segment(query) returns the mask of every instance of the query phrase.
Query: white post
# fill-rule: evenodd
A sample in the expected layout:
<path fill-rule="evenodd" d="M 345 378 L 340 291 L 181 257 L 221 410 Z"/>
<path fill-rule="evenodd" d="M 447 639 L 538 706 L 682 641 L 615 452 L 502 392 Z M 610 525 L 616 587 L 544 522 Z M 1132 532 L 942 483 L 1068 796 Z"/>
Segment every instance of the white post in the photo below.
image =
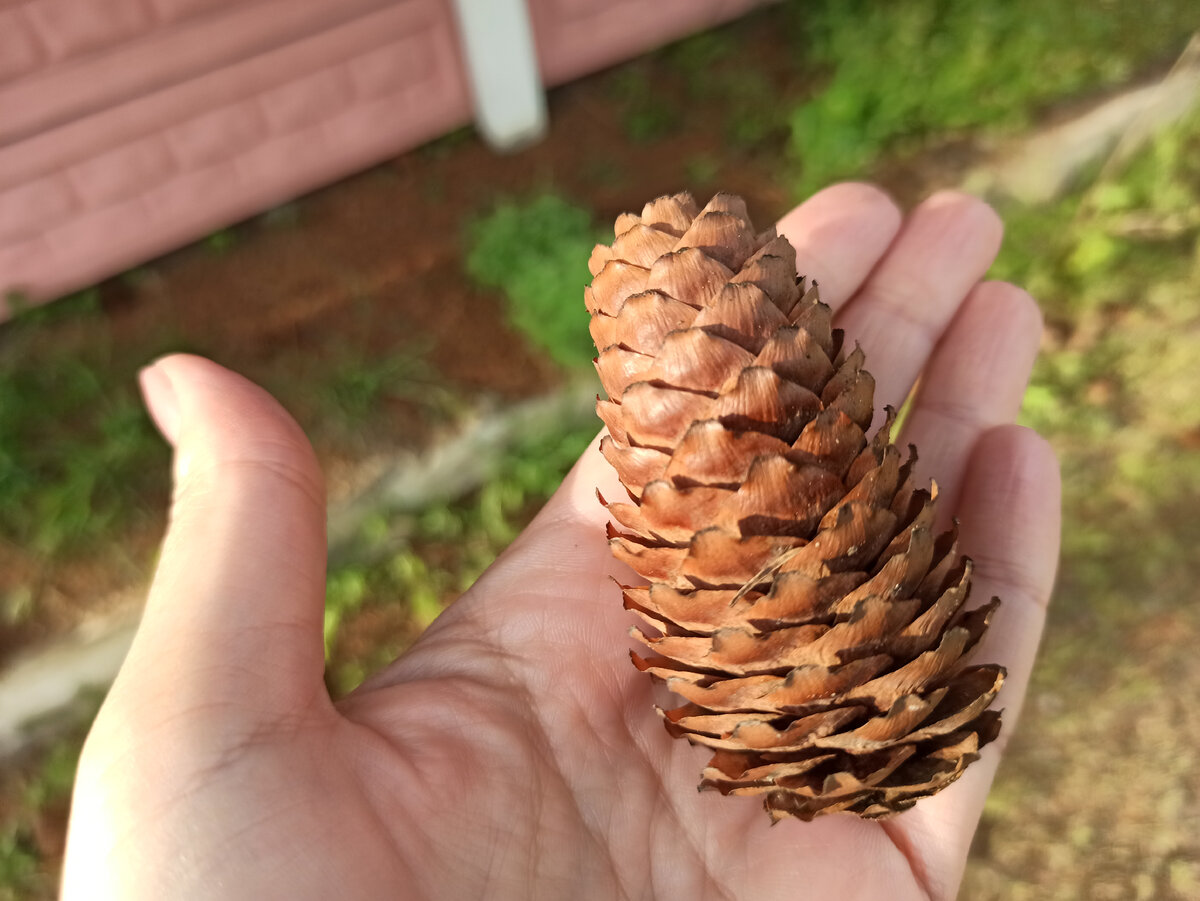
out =
<path fill-rule="evenodd" d="M 468 73 L 474 97 L 477 124 L 485 140 L 496 150 L 513 150 L 536 141 L 544 135 L 547 127 L 546 105 L 538 68 L 531 26 L 525 0 L 454 0 Z"/>

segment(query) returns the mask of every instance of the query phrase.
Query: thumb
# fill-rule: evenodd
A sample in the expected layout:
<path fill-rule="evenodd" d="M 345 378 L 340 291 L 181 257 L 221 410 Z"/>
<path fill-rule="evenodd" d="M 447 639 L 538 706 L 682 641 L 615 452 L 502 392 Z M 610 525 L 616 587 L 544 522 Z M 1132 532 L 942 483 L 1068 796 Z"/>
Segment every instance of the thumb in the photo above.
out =
<path fill-rule="evenodd" d="M 175 487 L 168 529 L 141 625 L 115 688 L 126 692 L 147 685 L 157 696 L 188 706 L 217 704 L 264 714 L 287 714 L 306 707 L 324 692 L 322 628 L 325 584 L 325 494 L 322 476 L 311 446 L 295 421 L 260 387 L 200 356 L 176 355 L 163 358 L 141 373 L 141 385 L 150 413 L 175 451 Z"/>

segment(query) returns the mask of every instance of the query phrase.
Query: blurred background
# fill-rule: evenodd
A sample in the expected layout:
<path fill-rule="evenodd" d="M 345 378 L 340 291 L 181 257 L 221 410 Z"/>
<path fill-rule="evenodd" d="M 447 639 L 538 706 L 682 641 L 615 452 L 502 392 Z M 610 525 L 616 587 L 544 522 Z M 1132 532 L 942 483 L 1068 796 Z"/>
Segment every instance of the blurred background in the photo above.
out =
<path fill-rule="evenodd" d="M 0 289 L 6 291 L 0 329 L 0 899 L 54 897 L 73 772 L 83 736 L 128 643 L 165 522 L 170 459 L 137 400 L 135 372 L 159 354 L 180 349 L 209 355 L 269 388 L 306 428 L 329 475 L 331 546 L 325 635 L 330 689 L 339 696 L 406 647 L 521 530 L 597 430 L 583 290 L 590 250 L 618 214 L 662 193 L 737 191 L 763 225 L 820 187 L 840 178 L 876 179 L 907 207 L 938 187 L 965 187 L 998 205 L 1009 230 L 993 275 L 1029 287 L 1046 312 L 1044 346 L 1021 418 L 1052 440 L 1064 464 L 1066 519 L 1060 578 L 1027 710 L 1010 747 L 974 844 L 963 899 L 1200 899 L 1200 607 L 1200 105 L 1200 7 L 1192 0 L 1007 0 L 1003 2 L 808 0 L 645 4 L 606 0 L 502 2 L 503 49 L 472 47 L 484 4 L 373 0 L 235 4 L 204 0 L 79 4 L 0 2 Z"/>

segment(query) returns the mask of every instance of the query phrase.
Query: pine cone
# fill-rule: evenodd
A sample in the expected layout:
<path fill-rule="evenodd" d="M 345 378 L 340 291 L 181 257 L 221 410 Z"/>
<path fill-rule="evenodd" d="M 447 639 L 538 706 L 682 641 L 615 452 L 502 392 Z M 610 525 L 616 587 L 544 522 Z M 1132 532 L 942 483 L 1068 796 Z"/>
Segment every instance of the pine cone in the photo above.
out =
<path fill-rule="evenodd" d="M 1005 676 L 999 665 L 965 667 L 965 655 L 978 643 L 999 601 L 966 612 L 972 564 L 959 556 L 954 531 L 934 537 L 936 490 L 913 487 L 914 447 L 904 461 L 890 439 L 894 410 L 870 440 L 874 386 L 859 348 L 847 353 L 814 284 L 797 277 L 794 248 L 773 230 L 756 235 L 740 197 L 720 193 L 701 211 L 688 193 L 652 200 L 639 215 L 619 216 L 612 246 L 597 245 L 589 263 L 594 280 L 585 295 L 602 383 L 609 397 L 596 405 L 609 430 L 600 447 L 630 494 L 629 502 L 607 502 L 612 552 L 650 584 L 623 587 L 625 605 L 651 627 L 632 633 L 652 653 L 631 655 L 637 668 L 662 680 L 688 703 L 660 713 L 669 733 L 714 751 L 699 785 L 731 795 L 762 794 L 772 820 L 847 811 L 875 819 L 903 810 L 955 781 L 999 730 L 999 713 L 988 709 Z"/>

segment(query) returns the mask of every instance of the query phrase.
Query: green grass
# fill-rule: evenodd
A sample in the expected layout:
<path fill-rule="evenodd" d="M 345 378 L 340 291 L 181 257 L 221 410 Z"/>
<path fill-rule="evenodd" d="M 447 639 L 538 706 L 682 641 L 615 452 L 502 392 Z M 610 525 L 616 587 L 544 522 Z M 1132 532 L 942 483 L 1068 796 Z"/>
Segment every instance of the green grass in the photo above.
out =
<path fill-rule="evenodd" d="M 36 848 L 25 832 L 15 825 L 7 827 L 0 827 L 0 901 L 16 901 L 24 897 L 29 897 L 34 891 L 43 888 L 40 872 L 41 860 Z"/>
<path fill-rule="evenodd" d="M 322 443 L 358 450 L 380 427 L 380 417 L 385 415 L 389 405 L 398 402 L 411 405 L 434 421 L 445 419 L 462 410 L 464 402 L 428 361 L 428 345 L 415 344 L 407 348 L 399 348 L 381 356 L 371 356 L 352 346 L 330 350 L 327 364 L 315 378 L 315 383 L 302 385 L 299 391 L 294 381 L 270 386 L 280 399 L 318 424 Z"/>
<path fill-rule="evenodd" d="M 67 739 L 55 744 L 42 760 L 40 766 L 25 785 L 24 800 L 27 805 L 34 808 L 43 808 L 50 804 L 65 801 L 70 795 L 73 785 L 82 747 L 77 739 Z"/>
<path fill-rule="evenodd" d="M 827 83 L 809 100 L 789 113 L 790 154 L 800 167 L 796 193 L 804 195 L 835 179 L 866 174 L 884 150 L 903 148 L 930 137 L 983 129 L 1010 130 L 1026 125 L 1037 112 L 1054 101 L 1124 82 L 1148 64 L 1169 62 L 1200 24 L 1200 8 L 1191 0 L 1097 3 L 1081 0 L 1011 0 L 974 4 L 963 0 L 897 0 L 885 4 L 870 0 L 797 0 L 789 5 L 796 28 L 797 55 L 803 55 L 812 69 L 827 72 Z"/>
<path fill-rule="evenodd" d="M 60 808 L 68 801 L 73 785 L 83 740 L 82 734 L 75 734 L 58 742 L 45 751 L 34 767 L 16 779 L 17 789 L 10 793 L 16 802 L 12 809 L 0 811 L 0 901 L 16 901 L 23 898 L 47 895 L 53 890 L 35 836 L 36 821 L 47 814 L 51 807 Z"/>
<path fill-rule="evenodd" d="M 349 690 L 401 648 L 386 648 L 365 658 L 337 654 L 340 630 L 356 615 L 373 607 L 401 605 L 418 628 L 426 626 L 440 613 L 445 602 L 467 590 L 519 532 L 535 510 L 555 491 L 564 476 L 595 435 L 596 427 L 590 425 L 528 437 L 502 457 L 493 476 L 479 490 L 461 501 L 431 506 L 417 514 L 408 528 L 404 544 L 377 563 L 348 562 L 330 571 L 327 582 L 325 638 L 331 685 L 341 694 Z M 371 546 L 390 527 L 387 523 L 367 523 L 366 545 Z"/>
<path fill-rule="evenodd" d="M 1192 500 L 1200 494 L 1200 456 L 1193 445 L 1200 437 L 1200 410 L 1196 363 L 1200 354 L 1200 218 L 1194 214 L 1200 195 L 1200 114 L 1162 135 L 1124 171 L 1047 210 L 1009 211 L 1009 237 L 994 274 L 1029 286 L 1042 303 L 1055 344 L 1040 359 L 1024 407 L 1022 420 L 1052 438 L 1063 458 L 1065 519 L 1062 596 L 1068 616 L 1084 617 L 1118 642 L 1121 629 L 1154 611 L 1183 602 L 1198 576 L 1193 549 L 1200 536 Z"/>
<path fill-rule="evenodd" d="M 1035 668 L 1030 700 L 986 809 L 965 898 L 1195 897 L 1195 836 L 1186 812 L 1195 801 L 1196 718 L 1187 714 L 1200 675 L 1193 650 L 1200 626 L 1195 604 L 1200 526 L 1194 503 L 1200 495 L 1200 399 L 1196 360 L 1200 359 L 1200 222 L 1195 213 L 1200 186 L 1200 119 L 1199 115 L 1161 135 L 1128 166 L 1049 207 L 1002 209 L 1008 228 L 1004 250 L 993 274 L 1029 286 L 1046 312 L 1048 338 L 1024 404 L 1021 420 L 1050 438 L 1060 458 L 1064 487 L 1063 550 L 1049 627 Z"/>
<path fill-rule="evenodd" d="M 227 252 L 237 245 L 239 238 L 237 231 L 231 227 L 217 231 L 204 238 L 202 244 L 211 252 L 219 255 Z"/>
<path fill-rule="evenodd" d="M 587 264 L 592 248 L 603 235 L 589 211 L 554 193 L 543 193 L 527 199 L 503 201 L 470 224 L 467 237 L 466 270 L 482 286 L 500 289 L 504 294 L 509 321 L 536 346 L 564 366 L 585 366 L 594 354 L 582 302 L 583 290 L 591 279 Z"/>
<path fill-rule="evenodd" d="M 27 309 L 0 328 L 0 538 L 51 562 L 99 549 L 123 537 L 129 528 L 160 516 L 168 496 L 170 452 L 143 409 L 136 382 L 138 368 L 165 352 L 186 348 L 166 334 L 129 341 L 113 335 L 111 321 L 100 308 L 95 289 L 46 306 Z M 316 445 L 335 452 L 356 453 L 379 438 L 381 415 L 394 403 L 405 403 L 433 422 L 458 413 L 463 402 L 430 365 L 423 344 L 377 356 L 336 344 L 328 348 L 319 366 L 307 361 L 289 368 L 282 356 L 269 359 L 256 377 L 302 420 L 310 423 Z M 0 621 L 17 622 L 34 611 L 26 593 L 20 591 L 0 599 Z"/>
<path fill-rule="evenodd" d="M 696 34 L 663 49 L 660 54 L 668 68 L 683 80 L 685 94 L 689 101 L 718 111 L 719 138 L 728 151 L 738 152 L 764 147 L 786 133 L 785 107 L 779 103 L 779 93 L 766 72 L 753 65 L 745 65 L 740 56 L 756 52 L 746 39 L 746 30 L 737 23 L 725 28 Z"/>
<path fill-rule="evenodd" d="M 115 359 L 107 321 L 99 311 L 94 291 L 20 314 L 0 332 L 0 536 L 48 557 L 76 550 L 128 524 L 139 513 L 135 499 L 165 488 L 167 452 L 142 409 L 135 386 L 136 365 Z M 63 338 L 61 345 L 49 346 L 42 331 L 53 327 Z"/>
<path fill-rule="evenodd" d="M 621 124 L 626 138 L 633 144 L 647 144 L 664 138 L 680 127 L 684 115 L 677 104 L 658 90 L 648 60 L 637 60 L 612 73 L 609 79 L 609 95 L 618 106 Z"/>
<path fill-rule="evenodd" d="M 466 125 L 460 127 L 430 141 L 419 148 L 417 152 L 427 159 L 432 160 L 445 159 L 474 140 L 476 134 L 474 126 Z"/>

